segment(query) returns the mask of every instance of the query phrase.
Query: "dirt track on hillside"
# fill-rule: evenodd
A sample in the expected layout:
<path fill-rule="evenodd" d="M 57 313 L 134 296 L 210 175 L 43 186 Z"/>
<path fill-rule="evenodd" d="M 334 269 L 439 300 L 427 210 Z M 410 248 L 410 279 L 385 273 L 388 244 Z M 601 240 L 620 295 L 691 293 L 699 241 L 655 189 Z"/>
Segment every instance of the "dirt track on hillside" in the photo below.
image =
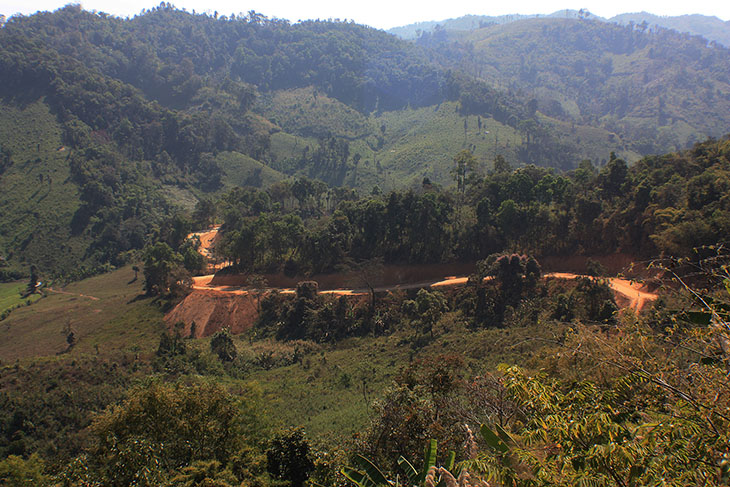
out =
<path fill-rule="evenodd" d="M 657 295 L 646 290 L 642 284 L 624 279 L 616 278 L 605 278 L 612 290 L 626 298 L 630 303 L 628 307 L 641 311 L 647 303 L 656 299 Z M 441 280 L 412 283 L 407 283 L 396 285 L 375 287 L 375 292 L 379 293 L 400 290 L 417 289 L 430 287 L 435 288 L 462 286 L 466 284 L 469 276 L 450 276 Z M 229 286 L 210 286 L 213 275 L 194 277 L 193 289 L 196 290 L 239 295 L 250 295 L 250 288 Z M 368 294 L 369 290 L 364 288 L 356 289 L 341 288 L 337 289 L 321 290 L 320 294 L 343 295 L 363 295 Z M 544 277 L 570 280 L 591 276 L 569 273 L 547 273 Z M 294 288 L 267 288 L 265 292 L 277 291 L 286 294 L 296 293 Z"/>
<path fill-rule="evenodd" d="M 249 287 L 234 285 L 211 285 L 214 275 L 193 277 L 193 292 L 167 315 L 165 319 L 169 327 L 179 321 L 186 323 L 185 333 L 189 334 L 191 321 L 196 323 L 195 336 L 208 336 L 224 326 L 230 327 L 232 332 L 237 333 L 243 332 L 252 325 L 258 313 L 257 299 L 269 292 L 279 292 L 283 294 L 294 294 L 296 289 L 289 287 L 270 287 L 260 290 L 253 290 Z M 617 278 L 605 278 L 616 295 L 620 306 L 624 308 L 631 308 L 639 312 L 650 302 L 656 299 L 657 295 L 648 291 L 642 284 L 629 280 Z M 375 292 L 380 293 L 402 290 L 426 288 L 445 288 L 466 285 L 469 276 L 449 276 L 437 279 L 380 286 L 374 288 Z M 201 240 L 200 252 L 207 257 L 211 257 L 211 252 L 219 227 L 215 227 L 205 232 L 195 233 Z M 340 296 L 361 296 L 369 294 L 369 288 L 360 288 L 339 287 L 332 289 L 321 289 L 319 293 Z M 589 276 L 573 273 L 554 272 L 545 274 L 543 278 L 566 279 L 576 279 Z"/>
<path fill-rule="evenodd" d="M 217 226 L 203 232 L 196 232 L 189 235 L 188 238 L 197 237 L 199 238 L 200 242 L 199 252 L 206 257 L 213 258 L 212 251 L 220 226 Z"/>
<path fill-rule="evenodd" d="M 73 293 L 55 289 L 51 287 L 49 287 L 46 289 L 50 292 L 60 294 L 69 295 L 87 298 L 93 300 L 99 300 L 99 298 L 94 296 L 81 294 Z"/>

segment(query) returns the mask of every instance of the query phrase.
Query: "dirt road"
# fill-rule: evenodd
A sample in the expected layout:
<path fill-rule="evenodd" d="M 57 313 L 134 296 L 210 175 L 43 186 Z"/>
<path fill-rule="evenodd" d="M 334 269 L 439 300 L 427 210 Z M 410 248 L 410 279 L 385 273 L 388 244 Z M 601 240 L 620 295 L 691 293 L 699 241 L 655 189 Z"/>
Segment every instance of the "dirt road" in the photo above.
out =
<path fill-rule="evenodd" d="M 647 303 L 656 299 L 658 295 L 646 291 L 642 284 L 624 279 L 616 278 L 606 278 L 612 290 L 626 298 L 631 308 L 641 311 Z M 468 276 L 449 276 L 441 280 L 402 284 L 375 288 L 375 292 L 384 292 L 398 290 L 418 289 L 427 287 L 438 288 L 466 285 Z M 243 295 L 250 293 L 250 288 L 229 286 L 210 286 L 213 275 L 194 277 L 193 289 Z M 320 294 L 345 295 L 365 295 L 369 293 L 369 289 L 342 289 L 321 290 Z M 574 279 L 590 276 L 568 273 L 549 273 L 544 275 L 545 278 L 568 279 Z M 292 294 L 296 292 L 293 288 L 267 288 L 266 291 L 276 291 L 286 294 Z"/>
<path fill-rule="evenodd" d="M 196 232 L 189 235 L 188 234 L 188 238 L 197 237 L 199 238 L 200 242 L 199 252 L 203 255 L 208 258 L 212 258 L 212 250 L 214 241 L 217 236 L 220 226 L 216 226 L 209 229 L 203 232 Z"/>
<path fill-rule="evenodd" d="M 60 294 L 76 296 L 90 299 L 95 301 L 99 300 L 99 298 L 94 296 L 67 292 L 62 290 L 57 290 L 51 287 L 49 287 L 46 289 L 50 292 Z"/>
<path fill-rule="evenodd" d="M 647 303 L 657 299 L 657 295 L 646 291 L 643 285 L 636 282 L 618 278 L 606 278 L 612 290 L 627 299 L 631 308 L 641 311 Z M 469 276 L 449 276 L 439 280 L 424 281 L 379 287 L 374 288 L 376 292 L 384 292 L 398 290 L 418 289 L 428 287 L 435 288 L 466 285 Z M 228 286 L 210 286 L 213 275 L 193 277 L 193 289 L 241 295 L 249 294 L 251 288 Z M 212 258 L 212 247 L 221 226 L 216 226 L 204 232 L 193 233 L 189 236 L 198 236 L 201 243 L 199 251 L 208 258 Z M 353 289 L 341 288 L 319 291 L 323 294 L 344 295 L 364 295 L 369 293 L 369 289 Z M 568 279 L 575 279 L 586 276 L 570 273 L 553 272 L 543 275 L 547 278 Z M 275 290 L 285 294 L 292 294 L 296 291 L 292 288 L 267 288 L 268 291 Z"/>

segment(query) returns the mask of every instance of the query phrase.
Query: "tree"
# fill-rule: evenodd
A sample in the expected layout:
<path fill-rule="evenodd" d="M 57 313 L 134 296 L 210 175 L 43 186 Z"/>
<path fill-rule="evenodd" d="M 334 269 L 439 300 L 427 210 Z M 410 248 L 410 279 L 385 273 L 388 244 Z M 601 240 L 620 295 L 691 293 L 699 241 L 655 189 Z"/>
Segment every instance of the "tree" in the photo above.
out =
<path fill-rule="evenodd" d="M 25 292 L 24 297 L 28 296 L 35 293 L 38 289 L 39 279 L 37 267 L 35 265 L 31 265 L 30 270 L 30 275 Z"/>
<path fill-rule="evenodd" d="M 143 257 L 144 263 L 145 289 L 148 295 L 165 295 L 169 293 L 174 279 L 178 276 L 183 265 L 183 257 L 172 249 L 166 242 L 158 242 L 146 248 Z"/>
<path fill-rule="evenodd" d="M 466 149 L 459 152 L 454 158 L 454 167 L 452 171 L 453 177 L 457 185 L 457 192 L 462 194 L 466 192 L 467 177 L 469 173 L 474 171 L 477 163 L 476 159 L 473 154 L 468 150 Z"/>
<path fill-rule="evenodd" d="M 628 175 L 628 167 L 625 161 L 616 157 L 616 155 L 612 152 L 610 156 L 610 161 L 602 170 L 598 176 L 598 181 L 601 188 L 609 197 L 619 196 L 622 192 L 624 183 L 626 183 Z"/>
<path fill-rule="evenodd" d="M 48 476 L 44 474 L 45 466 L 43 461 L 36 452 L 25 459 L 16 455 L 9 455 L 7 458 L 0 460 L 0 484 L 7 487 L 16 487 L 43 486 L 50 485 Z"/>
<path fill-rule="evenodd" d="M 384 266 L 383 259 L 379 257 L 375 257 L 358 263 L 350 264 L 355 276 L 354 280 L 356 285 L 361 286 L 365 286 L 368 290 L 370 294 L 370 313 L 374 315 L 376 308 L 376 301 L 377 295 L 375 287 L 378 283 L 382 282 L 384 270 Z"/>
<path fill-rule="evenodd" d="M 223 328 L 223 329 L 215 333 L 210 343 L 211 352 L 217 355 L 220 360 L 224 362 L 231 362 L 237 357 L 237 350 L 234 343 L 229 328 Z"/>
<path fill-rule="evenodd" d="M 497 155 L 494 159 L 493 167 L 493 171 L 495 174 L 510 173 L 513 171 L 510 165 L 502 155 Z"/>
<path fill-rule="evenodd" d="M 125 487 L 129 485 L 162 485 L 180 469 L 202 462 L 216 461 L 223 465 L 231 465 L 240 482 L 244 477 L 255 474 L 255 463 L 245 464 L 247 453 L 260 438 L 261 433 L 266 424 L 260 410 L 257 397 L 250 391 L 244 391 L 245 397 L 238 399 L 217 384 L 198 382 L 189 385 L 152 382 L 133 390 L 122 404 L 112 407 L 95 417 L 90 429 L 94 441 L 89 453 L 89 467 L 102 485 Z"/>
<path fill-rule="evenodd" d="M 184 241 L 179 249 L 179 253 L 183 259 L 183 266 L 189 273 L 194 274 L 202 273 L 205 267 L 206 259 L 204 255 L 200 251 L 200 239 L 196 236 Z"/>
<path fill-rule="evenodd" d="M 217 208 L 215 202 L 209 198 L 201 198 L 196 205 L 193 214 L 193 222 L 200 228 L 207 228 L 214 223 L 217 213 Z"/>
<path fill-rule="evenodd" d="M 248 285 L 252 288 L 252 292 L 256 298 L 257 302 L 257 311 L 260 312 L 261 306 L 261 297 L 266 293 L 266 289 L 268 285 L 268 281 L 263 275 L 257 274 L 252 274 L 248 276 L 247 281 Z"/>
<path fill-rule="evenodd" d="M 313 455 L 305 434 L 301 428 L 295 428 L 280 434 L 272 439 L 266 452 L 267 464 L 267 471 L 276 479 L 287 481 L 291 487 L 303 487 L 314 467 Z"/>
<path fill-rule="evenodd" d="M 446 302 L 444 297 L 439 291 L 429 291 L 424 288 L 419 290 L 416 297 L 416 308 L 421 326 L 421 332 L 430 334 L 432 338 L 434 335 L 433 328 L 443 314 L 446 309 Z"/>
<path fill-rule="evenodd" d="M 649 411 L 650 404 L 645 403 L 640 414 L 635 407 L 648 399 L 645 383 L 648 379 L 631 374 L 618 380 L 612 389 L 602 388 L 590 381 L 574 382 L 569 386 L 544 375 L 532 376 L 519 368 L 504 366 L 506 389 L 523 414 L 512 434 L 506 428 L 482 426 L 481 433 L 489 449 L 478 458 L 465 464 L 503 485 L 525 486 L 584 485 L 725 485 L 730 476 L 730 464 L 722 452 L 727 446 L 727 434 L 704 431 L 690 405 L 680 399 L 678 403 L 668 407 L 673 411 Z M 539 455 L 540 450 L 549 451 L 549 455 Z"/>

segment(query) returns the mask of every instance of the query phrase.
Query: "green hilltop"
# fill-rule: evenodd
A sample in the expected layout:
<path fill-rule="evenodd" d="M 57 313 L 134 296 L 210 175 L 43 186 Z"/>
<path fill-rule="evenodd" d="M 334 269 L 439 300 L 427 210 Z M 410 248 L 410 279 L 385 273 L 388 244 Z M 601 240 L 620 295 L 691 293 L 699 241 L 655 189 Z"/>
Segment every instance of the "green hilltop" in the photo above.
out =
<path fill-rule="evenodd" d="M 648 153 L 677 149 L 725 131 L 726 50 L 697 45 L 696 40 L 579 20 L 537 19 L 487 27 L 444 40 L 424 36 L 413 44 L 378 30 L 348 22 L 310 21 L 293 24 L 254 13 L 241 17 L 192 14 L 164 4 L 128 20 L 69 6 L 57 11 L 10 18 L 0 30 L 1 99 L 4 128 L 0 135 L 3 151 L 1 244 L 8 277 L 27 274 L 28 265 L 36 263 L 52 274 L 79 277 L 126 263 L 145 243 L 168 231 L 163 224 L 165 217 L 234 186 L 262 187 L 285 178 L 305 176 L 368 193 L 376 186 L 382 189 L 417 187 L 425 179 L 444 186 L 452 185 L 453 156 L 468 148 L 486 170 L 499 154 L 514 166 L 532 164 L 569 170 L 586 158 L 602 165 L 611 151 L 632 163 Z M 40 187 L 25 195 L 13 180 L 49 182 L 45 201 Z M 18 211 L 34 216 L 17 225 Z M 525 38 L 521 42 L 510 37 L 513 28 Z M 595 38 L 592 45 L 578 45 L 583 38 Z M 544 51 L 524 54 L 534 44 Z M 690 67 L 676 71 L 679 59 Z"/>

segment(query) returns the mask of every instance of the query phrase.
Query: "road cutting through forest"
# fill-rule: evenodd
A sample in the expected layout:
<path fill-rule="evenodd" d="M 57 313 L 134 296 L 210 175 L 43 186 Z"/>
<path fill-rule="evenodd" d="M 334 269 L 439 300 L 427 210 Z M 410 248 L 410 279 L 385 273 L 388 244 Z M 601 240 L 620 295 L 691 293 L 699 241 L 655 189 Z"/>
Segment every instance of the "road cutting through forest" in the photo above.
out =
<path fill-rule="evenodd" d="M 625 279 L 617 278 L 595 278 L 585 275 L 570 273 L 553 272 L 544 274 L 543 278 L 570 279 L 586 278 L 606 280 L 613 291 L 628 300 L 628 307 L 641 311 L 647 303 L 657 299 L 657 294 L 646 291 L 643 284 Z M 426 288 L 442 288 L 466 285 L 469 276 L 450 276 L 440 280 L 435 280 L 374 287 L 375 293 L 403 290 Z M 254 291 L 251 287 L 223 286 L 210 285 L 214 275 L 193 277 L 193 289 L 196 290 L 230 294 L 247 295 Z M 321 290 L 319 294 L 327 294 L 339 296 L 346 295 L 352 296 L 369 294 L 370 290 L 366 288 L 353 289 L 345 288 Z M 277 291 L 283 294 L 295 294 L 295 288 L 267 288 L 259 290 L 263 293 Z M 489 277 L 484 280 L 492 279 Z"/>
<path fill-rule="evenodd" d="M 613 291 L 628 300 L 628 307 L 641 311 L 647 303 L 657 299 L 657 294 L 648 292 L 643 284 L 635 281 L 619 278 L 608 277 L 599 279 L 606 280 Z M 295 294 L 295 288 L 282 288 L 268 287 L 260 290 L 249 287 L 211 285 L 214 275 L 209 275 L 193 277 L 193 289 L 231 295 L 247 295 L 253 292 L 259 293 L 277 291 L 284 294 Z M 375 293 L 424 288 L 441 288 L 466 285 L 469 276 L 449 276 L 441 279 L 398 284 L 374 287 Z M 216 226 L 203 232 L 192 233 L 189 237 L 197 236 L 200 241 L 199 252 L 211 260 L 213 256 L 213 248 L 220 226 Z M 341 296 L 346 295 L 353 296 L 369 294 L 370 290 L 366 288 L 339 288 L 321 290 L 320 293 Z M 551 278 L 571 280 L 581 278 L 595 278 L 590 276 L 572 273 L 556 272 L 543 274 L 543 278 Z"/>

